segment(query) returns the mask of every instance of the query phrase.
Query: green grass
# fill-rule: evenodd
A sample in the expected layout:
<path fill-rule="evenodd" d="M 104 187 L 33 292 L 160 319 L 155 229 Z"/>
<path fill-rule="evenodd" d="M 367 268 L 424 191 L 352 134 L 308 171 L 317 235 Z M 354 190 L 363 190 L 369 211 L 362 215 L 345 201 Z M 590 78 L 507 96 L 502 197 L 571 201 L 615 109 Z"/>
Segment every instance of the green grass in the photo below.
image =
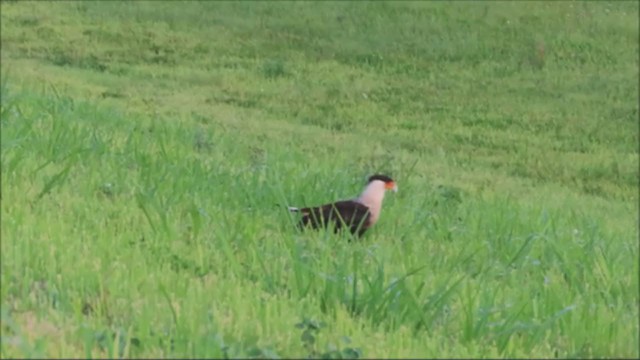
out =
<path fill-rule="evenodd" d="M 2 357 L 502 357 L 635 357 L 639 355 L 638 138 L 638 2 L 255 2 L 1 2 L 1 29 L 2 301 Z M 293 217 L 275 204 L 311 205 L 358 194 L 367 174 L 385 172 L 396 178 L 401 191 L 386 198 L 380 222 L 359 242 L 325 232 L 297 233 Z"/>

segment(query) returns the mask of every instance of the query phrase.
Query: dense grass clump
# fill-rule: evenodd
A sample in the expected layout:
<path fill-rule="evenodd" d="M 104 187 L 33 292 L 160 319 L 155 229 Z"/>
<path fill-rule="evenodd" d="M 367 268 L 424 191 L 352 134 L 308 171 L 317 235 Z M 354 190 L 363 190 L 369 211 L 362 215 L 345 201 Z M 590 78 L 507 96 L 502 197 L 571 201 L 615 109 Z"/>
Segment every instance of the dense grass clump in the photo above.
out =
<path fill-rule="evenodd" d="M 638 357 L 638 33 L 638 2 L 486 3 L 389 2 L 327 3 L 291 2 L 2 2 L 1 159 L 1 275 L 2 357 L 309 357 L 313 358 L 450 357 Z M 381 172 L 397 179 L 401 191 L 386 198 L 380 222 L 359 242 L 326 231 L 299 233 L 283 205 L 313 205 L 358 194 L 367 175 Z"/>

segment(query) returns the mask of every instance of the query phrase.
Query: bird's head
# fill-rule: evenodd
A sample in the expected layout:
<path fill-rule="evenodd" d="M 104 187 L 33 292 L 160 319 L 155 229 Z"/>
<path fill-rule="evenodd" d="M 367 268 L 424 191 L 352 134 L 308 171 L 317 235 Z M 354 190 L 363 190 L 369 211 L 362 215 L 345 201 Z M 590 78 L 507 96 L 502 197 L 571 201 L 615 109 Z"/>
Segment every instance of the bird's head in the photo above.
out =
<path fill-rule="evenodd" d="M 369 176 L 368 183 L 372 183 L 374 181 L 380 181 L 384 183 L 386 191 L 387 190 L 391 190 L 397 193 L 398 189 L 396 182 L 393 179 L 388 176 L 379 174 Z"/>

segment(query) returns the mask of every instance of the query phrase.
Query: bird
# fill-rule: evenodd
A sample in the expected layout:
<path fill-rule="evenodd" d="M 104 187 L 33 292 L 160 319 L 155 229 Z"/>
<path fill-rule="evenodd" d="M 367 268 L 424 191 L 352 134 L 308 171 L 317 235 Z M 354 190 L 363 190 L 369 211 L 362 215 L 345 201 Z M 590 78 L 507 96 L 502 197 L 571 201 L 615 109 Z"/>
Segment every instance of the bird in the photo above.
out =
<path fill-rule="evenodd" d="M 288 207 L 290 212 L 299 213 L 302 215 L 298 225 L 302 229 L 309 227 L 313 229 L 325 228 L 333 226 L 336 233 L 344 228 L 348 228 L 352 235 L 360 237 L 379 220 L 383 200 L 387 190 L 397 192 L 398 188 L 397 183 L 390 177 L 385 175 L 377 174 L 369 177 L 365 188 L 359 197 L 347 200 L 343 200 L 318 206 L 301 208 L 293 207 Z"/>

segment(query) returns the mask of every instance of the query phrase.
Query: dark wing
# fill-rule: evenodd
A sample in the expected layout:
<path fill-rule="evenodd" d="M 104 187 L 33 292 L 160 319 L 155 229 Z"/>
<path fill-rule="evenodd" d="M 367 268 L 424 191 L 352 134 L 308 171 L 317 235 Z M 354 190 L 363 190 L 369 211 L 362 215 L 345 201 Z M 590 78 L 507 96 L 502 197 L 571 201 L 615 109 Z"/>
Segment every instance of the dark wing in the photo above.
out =
<path fill-rule="evenodd" d="M 315 207 L 305 208 L 299 209 L 303 216 L 299 223 L 302 227 L 310 225 L 313 228 L 325 227 L 331 224 L 335 225 L 335 230 L 338 231 L 344 227 L 348 228 L 352 234 L 363 235 L 370 225 L 370 215 L 368 207 L 355 201 L 346 200 Z"/>

